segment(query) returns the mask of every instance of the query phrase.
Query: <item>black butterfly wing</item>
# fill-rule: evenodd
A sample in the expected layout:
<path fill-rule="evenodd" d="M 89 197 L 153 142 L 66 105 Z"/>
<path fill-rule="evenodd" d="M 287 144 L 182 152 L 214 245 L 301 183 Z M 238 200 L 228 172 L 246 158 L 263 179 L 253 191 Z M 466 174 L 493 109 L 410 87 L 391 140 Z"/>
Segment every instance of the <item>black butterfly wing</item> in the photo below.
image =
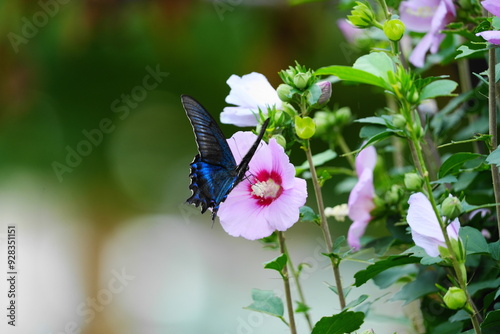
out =
<path fill-rule="evenodd" d="M 184 94 L 181 98 L 184 108 L 193 128 L 199 152 L 191 164 L 191 183 L 189 187 L 192 191 L 192 196 L 186 201 L 197 206 L 201 205 L 203 214 L 208 208 L 212 208 L 213 212 L 212 217 L 214 220 L 220 203 L 224 201 L 232 188 L 238 175 L 236 170 L 237 166 L 228 144 L 222 132 L 214 119 L 196 100 Z"/>

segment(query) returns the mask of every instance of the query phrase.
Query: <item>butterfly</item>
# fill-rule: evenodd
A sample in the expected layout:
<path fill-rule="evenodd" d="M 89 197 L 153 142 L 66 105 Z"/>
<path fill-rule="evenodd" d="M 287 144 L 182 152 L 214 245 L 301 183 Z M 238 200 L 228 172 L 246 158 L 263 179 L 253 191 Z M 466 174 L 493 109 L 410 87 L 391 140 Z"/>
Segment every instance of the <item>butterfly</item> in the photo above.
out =
<path fill-rule="evenodd" d="M 191 123 L 199 151 L 190 165 L 191 171 L 190 173 L 191 183 L 189 187 L 192 192 L 192 196 L 185 201 L 197 207 L 201 205 L 203 214 L 208 208 L 212 208 L 212 219 L 214 222 L 220 204 L 226 199 L 228 195 L 245 177 L 245 175 L 249 168 L 249 164 L 259 145 L 269 123 L 269 118 L 264 122 L 257 139 L 238 165 L 220 128 L 215 120 L 200 103 L 190 96 L 182 95 L 181 98 L 182 104 Z"/>

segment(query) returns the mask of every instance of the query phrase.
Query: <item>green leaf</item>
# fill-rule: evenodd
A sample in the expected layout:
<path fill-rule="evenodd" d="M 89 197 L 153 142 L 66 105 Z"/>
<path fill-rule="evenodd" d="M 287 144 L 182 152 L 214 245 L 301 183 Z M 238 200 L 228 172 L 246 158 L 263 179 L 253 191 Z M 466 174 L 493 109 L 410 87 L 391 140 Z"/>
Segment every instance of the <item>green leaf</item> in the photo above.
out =
<path fill-rule="evenodd" d="M 337 157 L 337 153 L 331 149 L 327 149 L 326 151 L 313 155 L 312 160 L 315 167 L 321 166 L 322 165 L 327 162 L 336 158 Z M 297 173 L 300 173 L 306 170 L 309 170 L 309 164 L 307 160 L 304 163 L 297 167 L 296 168 Z"/>
<path fill-rule="evenodd" d="M 454 334 L 462 332 L 463 324 L 459 322 L 450 323 L 452 322 L 444 322 L 433 328 L 429 333 L 430 334 Z"/>
<path fill-rule="evenodd" d="M 319 222 L 319 215 L 316 214 L 313 209 L 307 206 L 303 206 L 299 209 L 300 213 L 300 221 L 303 222 L 315 222 L 315 223 Z"/>
<path fill-rule="evenodd" d="M 401 266 L 388 269 L 373 278 L 374 283 L 381 289 L 385 289 L 389 287 L 399 281 L 403 279 L 407 280 L 411 277 L 413 277 L 419 272 L 416 266 L 412 264 L 407 265 Z"/>
<path fill-rule="evenodd" d="M 385 127 L 387 124 L 386 120 L 384 118 L 380 117 L 371 116 L 369 117 L 363 118 L 355 120 L 354 122 L 364 123 L 381 125 Z"/>
<path fill-rule="evenodd" d="M 492 258 L 498 261 L 500 260 L 500 240 L 497 240 L 496 242 L 488 244 L 489 252 L 491 254 Z"/>
<path fill-rule="evenodd" d="M 359 305 L 366 300 L 369 296 L 364 294 L 362 295 L 360 295 L 357 299 L 352 301 L 346 305 L 344 309 L 348 309 L 353 308 Z"/>
<path fill-rule="evenodd" d="M 473 160 L 481 156 L 480 154 L 465 152 L 459 152 L 461 153 L 456 153 L 450 156 L 441 166 L 438 173 L 439 178 L 442 178 L 448 175 L 452 175 L 458 173 L 463 164 L 468 161 Z"/>
<path fill-rule="evenodd" d="M 459 229 L 459 235 L 465 247 L 467 255 L 478 254 L 485 254 L 489 253 L 488 245 L 484 237 L 479 230 L 469 226 L 466 226 Z"/>
<path fill-rule="evenodd" d="M 403 286 L 390 300 L 405 300 L 404 306 L 405 305 L 415 300 L 428 294 L 433 293 L 438 291 L 438 288 L 434 285 L 437 281 L 437 271 L 424 271 L 419 273 L 419 274 L 415 280 Z"/>
<path fill-rule="evenodd" d="M 278 271 L 282 276 L 283 274 L 283 270 L 286 266 L 287 262 L 287 255 L 283 253 L 284 254 L 282 254 L 276 258 L 268 262 L 264 263 L 264 268 L 267 269 L 272 269 Z"/>
<path fill-rule="evenodd" d="M 398 266 L 404 265 L 412 263 L 420 263 L 420 258 L 416 257 L 412 257 L 408 254 L 405 255 L 399 255 L 391 256 L 384 260 L 379 261 L 369 266 L 364 270 L 359 271 L 354 275 L 355 281 L 355 286 L 358 287 L 362 285 L 385 270 Z"/>
<path fill-rule="evenodd" d="M 455 81 L 444 79 L 442 80 L 438 80 L 432 82 L 423 88 L 420 94 L 420 101 L 433 98 L 441 96 L 453 96 L 452 92 L 455 90 L 458 85 Z"/>
<path fill-rule="evenodd" d="M 344 311 L 336 315 L 329 317 L 324 317 L 319 320 L 315 325 L 313 329 L 311 334 L 341 334 L 354 332 L 360 328 L 364 321 L 364 313 L 360 312 Z"/>
<path fill-rule="evenodd" d="M 487 158 L 486 157 L 486 162 L 491 165 L 492 164 L 494 164 L 500 167 L 500 145 L 499 147 L 489 154 Z"/>
<path fill-rule="evenodd" d="M 454 183 L 458 181 L 457 177 L 452 175 L 448 175 L 444 177 L 437 180 L 431 182 L 431 184 L 449 184 Z"/>
<path fill-rule="evenodd" d="M 305 313 L 309 311 L 310 309 L 310 307 L 303 303 L 299 301 L 296 301 L 297 305 L 296 309 L 295 310 L 296 313 Z"/>
<path fill-rule="evenodd" d="M 467 288 L 471 296 L 473 296 L 479 291 L 486 289 L 494 289 L 499 287 L 500 285 L 500 276 L 499 278 L 483 281 L 477 281 L 479 282 L 469 284 Z"/>
<path fill-rule="evenodd" d="M 485 318 L 480 327 L 483 329 L 487 328 L 496 327 L 500 327 L 500 310 L 496 310 L 488 313 Z"/>
<path fill-rule="evenodd" d="M 466 45 L 462 45 L 456 50 L 460 52 L 455 58 L 455 59 L 459 59 L 465 57 L 467 57 L 476 53 L 483 52 L 487 51 L 489 49 L 487 48 L 474 49 L 468 48 L 470 47 Z"/>
<path fill-rule="evenodd" d="M 389 82 L 388 72 L 394 72 L 395 68 L 395 65 L 393 61 L 386 53 L 382 52 L 372 52 L 372 53 L 362 56 L 356 60 L 353 66 L 354 69 L 358 69 L 369 73 L 384 80 L 384 82 Z"/>
<path fill-rule="evenodd" d="M 243 308 L 250 310 L 258 312 L 265 313 L 277 317 L 282 318 L 284 314 L 284 308 L 282 300 L 274 294 L 273 290 L 266 290 L 252 289 L 252 296 L 253 304 Z"/>
<path fill-rule="evenodd" d="M 367 147 L 375 144 L 392 136 L 396 134 L 394 133 L 396 132 L 388 130 L 377 134 L 368 139 L 364 144 L 359 150 L 360 151 Z"/>
<path fill-rule="evenodd" d="M 333 241 L 332 252 L 334 253 L 338 253 L 340 249 L 344 244 L 346 239 L 345 236 L 342 235 L 335 239 L 334 243 Z"/>
<path fill-rule="evenodd" d="M 385 81 L 381 78 L 374 75 L 368 72 L 347 66 L 341 66 L 338 65 L 334 66 L 324 67 L 319 69 L 314 73 L 317 75 L 332 75 L 337 77 L 342 80 L 372 85 L 380 87 L 386 89 L 387 85 Z"/>

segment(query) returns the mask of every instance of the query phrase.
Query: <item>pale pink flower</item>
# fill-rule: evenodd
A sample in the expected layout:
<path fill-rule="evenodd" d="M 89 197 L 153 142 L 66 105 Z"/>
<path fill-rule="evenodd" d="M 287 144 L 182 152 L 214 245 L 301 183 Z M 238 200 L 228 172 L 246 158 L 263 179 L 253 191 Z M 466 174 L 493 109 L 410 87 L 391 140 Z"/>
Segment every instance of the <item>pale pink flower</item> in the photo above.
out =
<path fill-rule="evenodd" d="M 234 74 L 226 81 L 231 89 L 229 94 L 226 98 L 226 102 L 235 106 L 229 107 L 225 107 L 223 111 L 220 115 L 221 122 L 227 124 L 233 124 L 240 127 L 255 126 L 258 124 L 259 109 L 266 115 L 268 107 L 282 108 L 282 102 L 279 98 L 275 89 L 270 84 L 266 77 L 259 73 L 254 72 L 240 77 Z"/>
<path fill-rule="evenodd" d="M 270 235 L 275 231 L 285 231 L 298 221 L 300 207 L 304 205 L 307 197 L 306 181 L 295 176 L 295 170 L 284 150 L 274 139 L 270 139 L 269 144 L 262 142 L 249 164 L 248 178 L 243 180 L 233 189 L 224 202 L 220 206 L 218 214 L 222 226 L 227 233 L 235 237 L 239 236 L 251 240 L 259 239 Z M 238 164 L 256 139 L 256 135 L 250 132 L 236 132 L 228 141 L 229 146 Z"/>
<path fill-rule="evenodd" d="M 345 19 L 341 19 L 337 20 L 337 25 L 343 34 L 347 42 L 352 43 L 350 44 L 355 43 L 357 39 L 366 34 L 363 29 L 356 28 Z"/>
<path fill-rule="evenodd" d="M 427 52 L 436 53 L 445 35 L 440 32 L 456 18 L 456 10 L 452 0 L 408 0 L 401 3 L 399 9 L 401 18 L 408 30 L 419 32 L 426 32 L 426 34 L 420 41 L 413 51 L 409 59 L 412 64 L 417 67 L 423 67 L 425 62 L 425 56 Z"/>
<path fill-rule="evenodd" d="M 411 229 L 412 238 L 416 245 L 424 249 L 429 256 L 436 257 L 440 255 L 438 246 L 446 247 L 444 236 L 435 213 L 429 200 L 424 194 L 419 192 L 411 195 L 408 201 L 409 207 L 407 217 L 407 221 Z M 460 224 L 458 219 L 454 219 L 446 228 L 449 237 L 458 241 Z"/>
<path fill-rule="evenodd" d="M 488 42 L 492 44 L 499 45 L 500 45 L 500 31 L 482 31 L 484 32 L 477 33 L 476 36 L 480 36 Z M 500 2 L 497 0 L 486 0 L 482 2 L 481 1 L 481 5 L 492 14 L 498 17 L 500 17 Z"/>
<path fill-rule="evenodd" d="M 371 212 L 375 207 L 373 200 L 375 195 L 373 180 L 373 171 L 375 167 L 377 155 L 374 147 L 370 146 L 362 150 L 358 155 L 355 162 L 358 181 L 350 193 L 348 201 L 349 217 L 353 222 L 349 228 L 347 240 L 350 247 L 358 251 L 361 247 L 360 238 L 364 235 L 367 225 L 372 219 Z"/>
<path fill-rule="evenodd" d="M 481 5 L 492 14 L 498 17 L 500 17 L 500 2 L 497 0 L 486 0 L 481 2 Z"/>

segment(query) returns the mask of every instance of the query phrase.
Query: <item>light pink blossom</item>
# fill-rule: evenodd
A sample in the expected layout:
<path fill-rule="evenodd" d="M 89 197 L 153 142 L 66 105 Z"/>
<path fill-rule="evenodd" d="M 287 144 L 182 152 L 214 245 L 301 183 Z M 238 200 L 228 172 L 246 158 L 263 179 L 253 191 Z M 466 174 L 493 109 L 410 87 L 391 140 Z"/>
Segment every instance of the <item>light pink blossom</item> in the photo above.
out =
<path fill-rule="evenodd" d="M 480 36 L 488 42 L 492 44 L 499 45 L 500 45 L 500 31 L 482 31 L 484 32 L 477 33 L 476 36 Z"/>
<path fill-rule="evenodd" d="M 500 17 L 500 2 L 497 0 L 486 0 L 481 2 L 481 5 L 492 14 L 498 17 Z"/>
<path fill-rule="evenodd" d="M 436 257 L 440 255 L 438 246 L 446 247 L 444 236 L 435 213 L 429 200 L 424 194 L 419 192 L 411 195 L 408 201 L 409 207 L 407 217 L 407 221 L 410 226 L 413 240 L 416 245 L 424 249 L 429 256 Z M 454 219 L 446 228 L 449 237 L 453 239 L 458 240 L 460 224 L 458 219 Z"/>
<path fill-rule="evenodd" d="M 347 241 L 350 247 L 358 251 L 361 247 L 360 239 L 364 234 L 368 224 L 372 219 L 371 212 L 375 207 L 373 200 L 375 194 L 373 182 L 373 172 L 376 162 L 376 152 L 375 147 L 371 146 L 362 150 L 358 155 L 355 162 L 358 181 L 350 193 L 348 201 L 349 217 L 353 222 L 350 226 L 348 233 Z"/>
<path fill-rule="evenodd" d="M 412 64 L 417 67 L 423 67 L 425 62 L 425 56 L 427 52 L 436 53 L 445 35 L 440 32 L 456 18 L 456 10 L 452 0 L 408 0 L 401 3 L 399 9 L 401 19 L 409 30 L 417 32 L 426 32 L 426 34 L 420 41 L 413 51 L 409 59 Z"/>
<path fill-rule="evenodd" d="M 226 81 L 231 89 L 229 94 L 226 98 L 226 102 L 235 106 L 229 107 L 225 107 L 223 111 L 220 115 L 221 122 L 227 124 L 233 124 L 241 127 L 252 126 L 256 126 L 258 122 L 259 109 L 266 114 L 268 107 L 275 107 L 278 109 L 282 109 L 282 102 L 279 98 L 275 89 L 270 84 L 266 77 L 259 73 L 254 72 L 240 77 L 234 74 Z"/>
<path fill-rule="evenodd" d="M 305 204 L 307 196 L 306 181 L 295 176 L 295 170 L 284 150 L 274 139 L 270 139 L 269 144 L 262 142 L 249 164 L 248 178 L 239 183 L 231 192 L 226 199 L 220 206 L 218 214 L 222 226 L 227 233 L 235 237 L 239 236 L 251 240 L 259 239 L 271 235 L 275 230 L 284 231 L 291 227 L 299 218 L 299 208 Z M 229 145 L 237 163 L 241 161 L 242 157 L 248 150 L 256 139 L 256 135 L 250 132 L 236 132 L 228 141 Z"/>

